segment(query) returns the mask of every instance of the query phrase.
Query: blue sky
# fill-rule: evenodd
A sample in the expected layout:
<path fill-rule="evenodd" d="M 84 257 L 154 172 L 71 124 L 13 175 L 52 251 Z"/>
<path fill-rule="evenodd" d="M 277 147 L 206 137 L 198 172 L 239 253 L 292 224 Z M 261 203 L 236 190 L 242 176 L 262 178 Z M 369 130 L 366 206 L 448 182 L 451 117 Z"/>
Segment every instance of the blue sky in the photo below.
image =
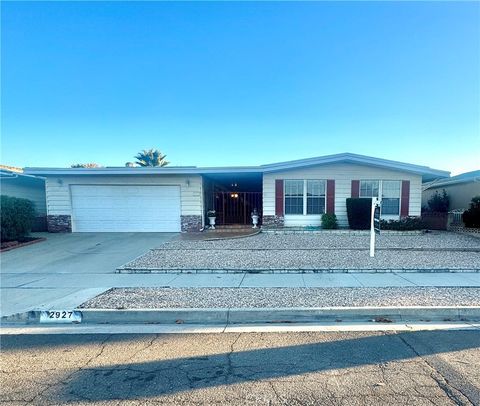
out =
<path fill-rule="evenodd" d="M 95 162 L 110 166 L 123 166 L 140 148 L 160 148 L 174 165 L 251 165 L 344 152 L 351 152 L 425 165 L 457 173 L 480 168 L 480 3 L 476 2 L 384 2 L 229 3 L 93 2 L 2 2 L 2 163 L 21 166 L 66 166 L 78 162 Z"/>

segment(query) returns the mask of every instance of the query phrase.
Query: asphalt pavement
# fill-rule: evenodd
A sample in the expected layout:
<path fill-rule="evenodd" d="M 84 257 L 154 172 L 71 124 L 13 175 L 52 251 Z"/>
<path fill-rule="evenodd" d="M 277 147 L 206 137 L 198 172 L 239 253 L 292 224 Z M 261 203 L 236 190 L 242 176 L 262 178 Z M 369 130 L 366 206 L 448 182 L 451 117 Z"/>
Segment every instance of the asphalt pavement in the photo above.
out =
<path fill-rule="evenodd" d="M 195 334 L 129 334 L 15 335 L 2 337 L 1 401 L 7 404 L 24 405 L 58 405 L 62 404 L 89 405 L 202 404 L 369 405 L 480 405 L 480 330 L 461 331 L 373 332 L 314 332 Z"/>

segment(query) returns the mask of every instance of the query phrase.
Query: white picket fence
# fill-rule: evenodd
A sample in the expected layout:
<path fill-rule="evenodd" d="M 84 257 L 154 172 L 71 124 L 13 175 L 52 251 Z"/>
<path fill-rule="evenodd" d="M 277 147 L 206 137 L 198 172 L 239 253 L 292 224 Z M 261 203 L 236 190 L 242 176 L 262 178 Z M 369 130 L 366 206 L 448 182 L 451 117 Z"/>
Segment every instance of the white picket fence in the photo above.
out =
<path fill-rule="evenodd" d="M 464 210 L 463 209 L 459 209 L 457 210 L 453 210 L 448 213 L 449 215 L 449 219 L 448 224 L 452 226 L 463 226 L 463 223 L 462 216 L 464 212 Z"/>

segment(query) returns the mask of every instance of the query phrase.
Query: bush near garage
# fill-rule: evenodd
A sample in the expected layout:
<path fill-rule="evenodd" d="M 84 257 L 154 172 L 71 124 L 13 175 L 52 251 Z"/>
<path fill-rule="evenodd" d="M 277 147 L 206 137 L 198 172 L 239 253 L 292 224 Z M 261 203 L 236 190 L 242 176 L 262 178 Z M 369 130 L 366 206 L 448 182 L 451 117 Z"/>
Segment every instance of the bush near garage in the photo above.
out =
<path fill-rule="evenodd" d="M 462 218 L 464 223 L 466 227 L 471 228 L 480 228 L 480 195 L 472 198 L 472 200 L 470 204 L 470 208 L 463 213 Z"/>
<path fill-rule="evenodd" d="M 384 220 L 380 220 L 380 229 L 383 230 L 410 231 L 415 230 L 421 230 L 427 228 L 425 222 L 419 217 L 406 217 L 399 220 L 392 220 L 388 221 Z"/>
<path fill-rule="evenodd" d="M 337 229 L 338 227 L 337 218 L 335 214 L 323 214 L 321 218 L 321 221 L 322 229 Z"/>
<path fill-rule="evenodd" d="M 30 233 L 35 217 L 35 212 L 34 205 L 30 200 L 3 195 L 0 196 L 1 218 L 1 241 L 20 241 Z"/>
<path fill-rule="evenodd" d="M 346 201 L 347 211 L 347 215 L 350 228 L 356 230 L 365 230 L 370 229 L 371 216 L 372 200 L 368 198 L 347 198 Z"/>

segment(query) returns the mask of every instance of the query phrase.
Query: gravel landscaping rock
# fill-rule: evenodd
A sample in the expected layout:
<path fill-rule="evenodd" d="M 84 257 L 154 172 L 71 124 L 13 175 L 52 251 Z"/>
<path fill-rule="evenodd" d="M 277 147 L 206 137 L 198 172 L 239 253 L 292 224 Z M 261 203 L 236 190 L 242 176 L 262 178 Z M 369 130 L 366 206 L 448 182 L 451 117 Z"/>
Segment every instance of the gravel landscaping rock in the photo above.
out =
<path fill-rule="evenodd" d="M 407 287 L 397 288 L 388 288 L 114 288 L 82 304 L 79 308 L 119 309 L 194 308 L 277 308 L 288 307 L 387 306 L 480 306 L 480 288 L 447 288 L 425 287 Z"/>
<path fill-rule="evenodd" d="M 369 257 L 368 251 L 345 251 L 293 250 L 224 250 L 212 249 L 210 250 L 153 250 L 122 267 L 124 269 L 168 269 L 173 270 L 184 269 L 197 270 L 201 269 L 206 270 L 220 269 L 229 270 L 311 270 L 334 269 L 475 269 L 480 269 L 480 252 L 454 252 L 442 251 L 433 253 L 425 252 L 393 251 L 378 251 L 373 259 Z"/>
<path fill-rule="evenodd" d="M 169 242 L 124 265 L 120 269 L 129 271 L 196 270 L 251 270 L 255 271 L 268 270 L 334 270 L 411 269 L 442 269 L 446 270 L 465 269 L 475 270 L 480 269 L 480 240 L 467 236 L 443 232 L 408 236 L 390 235 L 380 235 L 377 239 L 378 249 L 374 258 L 370 258 L 368 253 L 369 239 L 368 235 L 308 234 L 298 234 L 286 235 L 264 234 L 239 239 L 210 241 L 177 241 Z"/>
<path fill-rule="evenodd" d="M 249 237 L 237 239 L 227 239 L 212 241 L 168 241 L 158 249 L 186 249 L 206 250 L 215 249 L 312 249 L 359 248 L 368 249 L 370 238 L 368 234 L 363 235 L 343 234 L 333 234 L 327 232 L 316 234 L 287 234 L 281 235 L 262 233 Z M 376 248 L 433 248 L 438 249 L 467 248 L 480 249 L 480 239 L 469 236 L 446 232 L 430 232 L 432 233 L 405 235 L 391 235 L 384 233 L 376 237 Z"/>

